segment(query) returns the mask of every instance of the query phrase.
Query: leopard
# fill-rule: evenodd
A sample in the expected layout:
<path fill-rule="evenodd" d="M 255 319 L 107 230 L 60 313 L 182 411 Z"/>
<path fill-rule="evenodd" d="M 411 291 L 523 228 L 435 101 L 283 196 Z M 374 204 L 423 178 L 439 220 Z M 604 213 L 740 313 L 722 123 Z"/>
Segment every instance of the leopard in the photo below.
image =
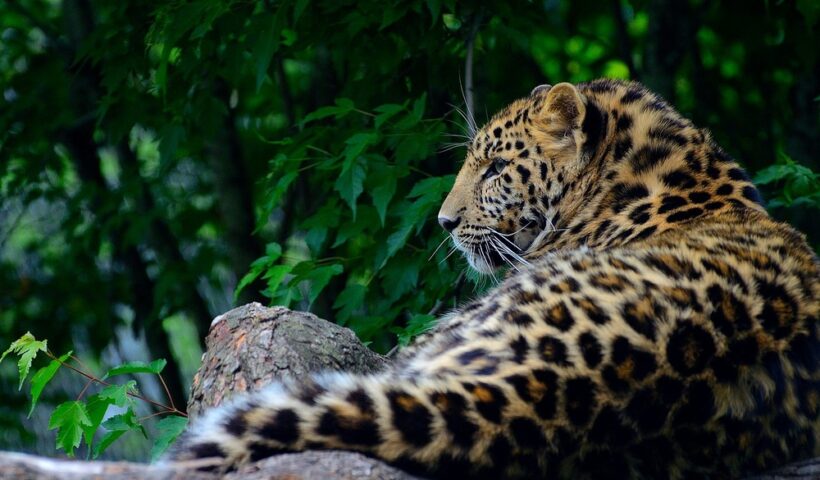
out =
<path fill-rule="evenodd" d="M 504 277 L 484 295 L 456 309 L 402 353 L 386 371 L 369 374 L 330 372 L 279 382 L 210 411 L 185 434 L 171 460 L 210 459 L 222 472 L 275 454 L 313 449 L 334 449 L 361 452 L 427 478 L 733 478 L 767 470 L 795 460 L 820 455 L 820 335 L 820 261 L 803 234 L 769 216 L 760 194 L 743 168 L 717 144 L 708 130 L 697 127 L 659 96 L 637 82 L 603 79 L 575 84 L 542 85 L 494 115 L 466 144 L 466 157 L 438 214 L 438 221 L 476 272 Z"/>

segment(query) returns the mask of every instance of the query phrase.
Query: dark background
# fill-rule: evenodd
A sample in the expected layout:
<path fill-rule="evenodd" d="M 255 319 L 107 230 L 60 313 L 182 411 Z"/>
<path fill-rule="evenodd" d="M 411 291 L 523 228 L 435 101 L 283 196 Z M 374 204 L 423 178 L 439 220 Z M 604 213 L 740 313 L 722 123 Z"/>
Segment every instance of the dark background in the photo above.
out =
<path fill-rule="evenodd" d="M 212 316 L 251 300 L 309 310 L 353 328 L 372 348 L 384 352 L 422 330 L 433 317 L 494 283 L 465 272 L 463 261 L 439 245 L 445 238 L 433 218 L 463 155 L 465 90 L 471 90 L 477 122 L 540 83 L 578 82 L 604 76 L 637 79 L 664 96 L 698 124 L 711 129 L 719 144 L 757 177 L 773 214 L 807 231 L 814 246 L 820 242 L 820 165 L 820 69 L 818 61 L 820 2 L 812 0 L 487 1 L 483 2 L 345 0 L 250 1 L 204 0 L 180 1 L 4 0 L 0 9 L 0 348 L 29 330 L 58 354 L 71 348 L 97 371 L 126 360 L 168 359 L 166 379 L 182 404 Z M 44 427 L 50 408 L 26 421 L 26 392 L 17 392 L 13 361 L 0 364 L 0 448 L 53 452 L 53 434 Z M 77 395 L 83 380 L 61 371 L 58 386 L 45 391 L 46 403 Z M 146 443 L 135 437 L 130 448 L 110 451 L 112 456 L 144 458 Z M 147 380 L 143 390 L 159 395 L 156 385 Z"/>

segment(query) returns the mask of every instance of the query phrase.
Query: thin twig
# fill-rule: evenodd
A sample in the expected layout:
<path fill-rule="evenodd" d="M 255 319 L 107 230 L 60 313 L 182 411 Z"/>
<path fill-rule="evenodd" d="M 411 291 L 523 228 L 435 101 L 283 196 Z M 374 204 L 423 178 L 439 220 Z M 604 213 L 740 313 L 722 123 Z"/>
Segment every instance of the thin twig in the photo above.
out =
<path fill-rule="evenodd" d="M 89 387 L 93 382 L 94 381 L 89 379 L 77 397 L 76 400 L 77 401 L 81 400 L 83 396 Z"/>
<path fill-rule="evenodd" d="M 68 363 L 60 361 L 60 359 L 50 351 L 46 351 L 47 356 L 59 362 L 63 366 L 81 375 L 91 381 L 104 386 L 111 386 L 112 384 L 96 377 L 86 372 L 79 369 Z M 157 407 L 162 408 L 168 413 L 175 413 L 185 417 L 189 416 L 185 413 L 176 409 L 150 399 L 140 394 L 130 392 L 126 392 L 127 395 L 144 401 Z M 77 359 L 72 354 L 71 359 Z"/>
<path fill-rule="evenodd" d="M 174 404 L 174 402 L 168 387 L 164 379 L 160 373 L 157 373 L 157 374 L 164 389 L 167 397 L 173 410 L 177 410 Z"/>

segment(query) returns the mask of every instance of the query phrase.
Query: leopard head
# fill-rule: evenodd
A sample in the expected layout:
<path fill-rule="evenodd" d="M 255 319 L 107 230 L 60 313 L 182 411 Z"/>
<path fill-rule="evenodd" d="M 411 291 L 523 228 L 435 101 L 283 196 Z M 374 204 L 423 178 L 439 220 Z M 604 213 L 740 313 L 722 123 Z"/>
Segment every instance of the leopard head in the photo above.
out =
<path fill-rule="evenodd" d="M 531 252 L 548 242 L 561 218 L 572 214 L 580 205 L 582 198 L 573 194 L 581 184 L 592 180 L 585 177 L 585 170 L 595 152 L 587 148 L 588 128 L 586 98 L 573 84 L 562 83 L 551 87 L 544 85 L 535 88 L 529 97 L 517 100 L 497 114 L 477 132 L 468 146 L 466 158 L 438 214 L 438 222 L 451 236 L 456 246 L 463 252 L 472 268 L 482 273 L 490 273 L 504 264 L 524 263 Z"/>

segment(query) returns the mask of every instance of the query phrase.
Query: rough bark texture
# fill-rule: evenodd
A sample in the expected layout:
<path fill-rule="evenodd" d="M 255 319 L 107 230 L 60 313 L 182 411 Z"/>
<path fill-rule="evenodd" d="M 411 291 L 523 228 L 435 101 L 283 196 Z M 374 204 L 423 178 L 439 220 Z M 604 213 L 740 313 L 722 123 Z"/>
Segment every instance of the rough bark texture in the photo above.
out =
<path fill-rule="evenodd" d="M 288 375 L 297 376 L 320 370 L 342 370 L 360 372 L 374 372 L 386 367 L 387 360 L 364 347 L 350 330 L 332 324 L 307 313 L 295 312 L 282 308 L 265 308 L 255 302 L 233 310 L 215 319 L 207 339 L 207 350 L 203 357 L 202 365 L 193 382 L 189 413 L 194 417 L 207 408 L 221 403 L 233 394 L 255 390 L 275 379 Z M 305 479 L 340 480 L 344 479 L 385 480 L 421 480 L 384 463 L 353 452 L 333 451 L 309 451 L 273 457 L 244 467 L 235 472 L 222 476 L 193 471 L 193 464 L 172 467 L 123 462 L 97 462 L 61 460 L 9 452 L 0 452 L 0 477 L 28 480 L 70 480 L 96 478 L 105 479 L 212 480 L 218 478 L 232 480 Z M 747 480 L 804 480 L 820 478 L 820 458 L 789 465 L 772 473 L 753 477 Z"/>
<path fill-rule="evenodd" d="M 266 308 L 255 302 L 232 310 L 216 318 L 212 323 L 200 369 L 194 377 L 187 412 L 193 418 L 206 409 L 220 404 L 228 396 L 257 389 L 275 379 L 289 376 L 299 379 L 311 372 L 327 370 L 369 373 L 383 369 L 387 364 L 387 360 L 373 352 L 360 343 L 352 331 L 321 319 L 309 313 L 292 311 L 282 307 Z"/>

